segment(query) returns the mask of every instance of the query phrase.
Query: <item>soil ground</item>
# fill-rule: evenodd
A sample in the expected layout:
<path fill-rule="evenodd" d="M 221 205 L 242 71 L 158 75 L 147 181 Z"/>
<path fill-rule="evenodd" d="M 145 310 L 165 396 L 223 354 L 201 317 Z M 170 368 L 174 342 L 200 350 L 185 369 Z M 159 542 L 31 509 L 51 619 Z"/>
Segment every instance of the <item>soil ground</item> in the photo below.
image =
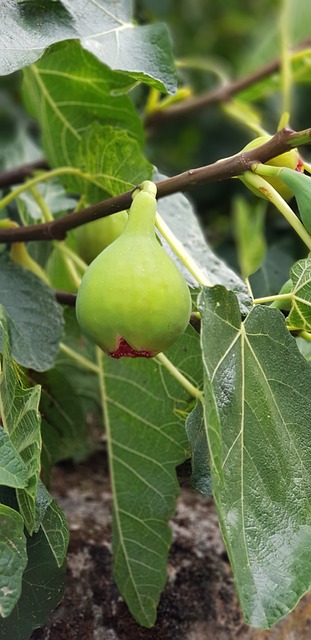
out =
<path fill-rule="evenodd" d="M 111 495 L 105 454 L 101 452 L 82 464 L 67 463 L 54 469 L 51 491 L 66 513 L 71 535 L 68 558 L 67 584 L 63 601 L 51 615 L 44 628 L 34 631 L 30 640 L 307 640 L 311 640 L 311 593 L 304 597 L 294 611 L 268 631 L 256 630 L 247 626 L 244 622 L 236 595 L 231 570 L 219 530 L 213 499 L 194 493 L 183 470 L 181 476 L 181 493 L 176 514 L 172 521 L 173 541 L 169 559 L 167 584 L 160 601 L 156 625 L 151 629 L 141 628 L 132 618 L 114 583 L 112 576 L 111 533 Z"/>

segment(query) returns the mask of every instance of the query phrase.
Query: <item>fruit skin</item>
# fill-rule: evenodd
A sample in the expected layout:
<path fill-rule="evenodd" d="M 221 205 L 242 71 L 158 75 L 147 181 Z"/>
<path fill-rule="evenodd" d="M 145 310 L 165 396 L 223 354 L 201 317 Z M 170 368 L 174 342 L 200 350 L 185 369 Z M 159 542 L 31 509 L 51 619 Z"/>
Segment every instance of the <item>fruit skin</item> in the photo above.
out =
<path fill-rule="evenodd" d="M 114 214 L 94 221 L 86 224 L 76 229 L 75 234 L 77 250 L 82 259 L 88 264 L 89 264 L 96 258 L 98 254 L 121 235 L 127 223 L 128 215 L 126 211 L 121 211 Z"/>
<path fill-rule="evenodd" d="M 304 168 L 303 163 L 298 153 L 297 149 L 291 149 L 291 150 L 275 157 L 269 160 L 266 164 L 279 167 L 286 167 L 302 173 Z M 264 176 L 265 180 L 275 188 L 285 201 L 289 201 L 294 195 L 290 188 L 286 186 L 280 178 L 276 177 Z M 256 138 L 244 147 L 243 151 L 251 150 L 261 145 L 270 140 L 272 136 L 268 135 L 264 135 Z M 254 187 L 247 185 L 257 196 L 266 199 L 263 193 Z"/>
<path fill-rule="evenodd" d="M 156 207 L 155 195 L 143 190 L 133 194 L 134 198 L 129 214 L 129 220 L 122 235 L 99 255 L 90 265 L 84 275 L 78 293 L 76 305 L 77 319 L 83 331 L 90 337 L 105 351 L 114 357 L 151 357 L 168 348 L 185 330 L 190 318 L 191 310 L 191 296 L 185 280 L 175 265 L 159 244 L 154 231 Z"/>

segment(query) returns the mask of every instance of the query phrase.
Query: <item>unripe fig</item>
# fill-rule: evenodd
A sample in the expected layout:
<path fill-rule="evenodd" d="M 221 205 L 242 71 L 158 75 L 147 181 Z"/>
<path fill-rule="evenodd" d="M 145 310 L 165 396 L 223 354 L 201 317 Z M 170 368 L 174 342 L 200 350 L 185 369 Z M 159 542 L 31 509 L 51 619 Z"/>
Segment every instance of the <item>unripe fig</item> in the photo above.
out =
<path fill-rule="evenodd" d="M 291 149 L 291 150 L 275 157 L 269 160 L 266 164 L 279 167 L 286 167 L 302 173 L 304 168 L 303 162 L 298 153 L 297 149 Z M 294 195 L 291 189 L 283 183 L 280 178 L 273 176 L 264 176 L 265 180 L 275 188 L 285 201 L 289 201 Z M 249 143 L 244 147 L 243 151 L 251 150 L 269 141 L 273 137 L 269 135 L 265 135 L 256 138 Z M 262 192 L 254 187 L 247 185 L 257 196 L 266 199 Z"/>
<path fill-rule="evenodd" d="M 88 264 L 92 262 L 99 253 L 120 236 L 123 231 L 128 219 L 128 215 L 126 211 L 121 211 L 114 214 L 94 221 L 77 228 L 75 231 L 76 244 L 78 252 L 82 259 Z"/>
<path fill-rule="evenodd" d="M 121 236 L 105 249 L 90 265 L 84 275 L 78 292 L 76 306 L 77 319 L 83 331 L 106 352 L 116 358 L 123 356 L 149 358 L 166 349 L 184 332 L 189 321 L 191 312 L 191 296 L 185 280 L 171 259 L 165 252 L 156 238 L 154 227 L 156 210 L 155 185 L 147 181 L 142 185 L 143 190 L 134 192 L 127 224 Z"/>
<path fill-rule="evenodd" d="M 74 270 L 74 274 L 70 269 L 70 265 L 64 256 L 60 248 L 56 246 L 52 249 L 47 262 L 46 269 L 50 283 L 53 288 L 62 290 L 73 293 L 76 293 L 78 288 L 77 283 L 77 277 L 82 276 L 82 272 L 76 269 L 74 265 L 72 267 Z"/>

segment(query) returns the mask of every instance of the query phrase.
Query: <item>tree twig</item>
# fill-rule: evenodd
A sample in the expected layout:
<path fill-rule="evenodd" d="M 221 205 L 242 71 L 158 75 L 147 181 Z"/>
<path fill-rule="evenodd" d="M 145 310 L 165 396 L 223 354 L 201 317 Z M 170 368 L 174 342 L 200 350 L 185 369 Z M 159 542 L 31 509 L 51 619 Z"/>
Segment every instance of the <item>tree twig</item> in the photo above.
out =
<path fill-rule="evenodd" d="M 58 302 L 65 305 L 75 307 L 76 301 L 76 294 L 60 290 L 55 290 L 55 296 Z"/>
<path fill-rule="evenodd" d="M 242 152 L 209 165 L 189 170 L 175 176 L 157 182 L 157 197 L 159 198 L 190 189 L 202 183 L 209 183 L 223 180 L 238 176 L 249 170 L 254 163 L 265 163 L 270 159 L 300 145 L 311 143 L 311 128 L 298 132 L 285 128 L 276 133 L 269 141 L 254 149 Z M 0 243 L 10 243 L 18 241 L 49 240 L 61 240 L 65 238 L 68 231 L 89 222 L 129 208 L 132 201 L 132 190 L 117 196 L 113 197 L 83 209 L 78 212 L 69 214 L 51 222 L 20 227 L 4 229 L 0 229 Z"/>
<path fill-rule="evenodd" d="M 229 101 L 235 95 L 251 86 L 255 83 L 271 75 L 280 69 L 281 65 L 280 59 L 276 59 L 257 70 L 244 77 L 220 86 L 201 95 L 188 98 L 182 101 L 173 104 L 164 109 L 159 109 L 149 114 L 145 118 L 144 123 L 146 127 L 158 126 L 177 117 L 184 116 L 188 114 L 193 113 L 211 105 Z M 294 48 L 292 52 L 297 52 L 311 46 L 311 39 L 307 39 Z"/>
<path fill-rule="evenodd" d="M 35 170 L 44 170 L 49 169 L 48 163 L 43 159 L 35 162 L 26 164 L 21 166 L 17 168 L 11 169 L 0 173 L 0 188 L 4 188 L 8 187 L 12 185 L 21 183 L 32 174 Z"/>

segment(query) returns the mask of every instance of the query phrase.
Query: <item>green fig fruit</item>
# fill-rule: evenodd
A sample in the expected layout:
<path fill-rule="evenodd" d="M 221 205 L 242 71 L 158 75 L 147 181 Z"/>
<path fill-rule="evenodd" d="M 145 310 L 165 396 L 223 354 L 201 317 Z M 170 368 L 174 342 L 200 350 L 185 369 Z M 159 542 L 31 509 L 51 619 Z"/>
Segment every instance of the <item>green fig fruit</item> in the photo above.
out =
<path fill-rule="evenodd" d="M 78 291 L 76 306 L 77 319 L 83 331 L 106 352 L 113 357 L 152 357 L 168 348 L 185 330 L 190 318 L 191 310 L 191 296 L 187 285 L 182 275 L 171 259 L 165 252 L 157 240 L 154 228 L 156 209 L 156 186 L 146 180 L 142 185 L 142 190 L 134 192 L 127 224 L 121 236 L 99 254 L 86 271 Z"/>
<path fill-rule="evenodd" d="M 50 254 L 46 264 L 46 270 L 50 283 L 53 288 L 73 293 L 77 293 L 77 277 L 82 276 L 81 270 L 76 269 L 73 264 L 74 274 L 71 272 L 69 264 L 58 246 L 54 246 Z"/>
<path fill-rule="evenodd" d="M 127 222 L 128 216 L 127 211 L 121 211 L 114 214 L 94 221 L 77 228 L 75 232 L 76 243 L 78 252 L 82 259 L 88 264 L 90 264 L 100 252 L 112 243 L 122 233 Z"/>
<path fill-rule="evenodd" d="M 300 157 L 296 148 L 294 148 L 269 160 L 266 164 L 278 167 L 287 167 L 298 172 L 303 172 L 304 167 L 302 159 Z M 265 180 L 273 187 L 275 188 L 285 201 L 289 201 L 294 195 L 293 191 L 287 186 L 282 181 L 279 177 L 273 176 L 264 176 Z M 243 151 L 251 150 L 269 141 L 273 137 L 269 135 L 265 135 L 256 138 L 244 147 Z M 247 185 L 258 197 L 266 199 L 263 193 L 254 187 Z"/>

